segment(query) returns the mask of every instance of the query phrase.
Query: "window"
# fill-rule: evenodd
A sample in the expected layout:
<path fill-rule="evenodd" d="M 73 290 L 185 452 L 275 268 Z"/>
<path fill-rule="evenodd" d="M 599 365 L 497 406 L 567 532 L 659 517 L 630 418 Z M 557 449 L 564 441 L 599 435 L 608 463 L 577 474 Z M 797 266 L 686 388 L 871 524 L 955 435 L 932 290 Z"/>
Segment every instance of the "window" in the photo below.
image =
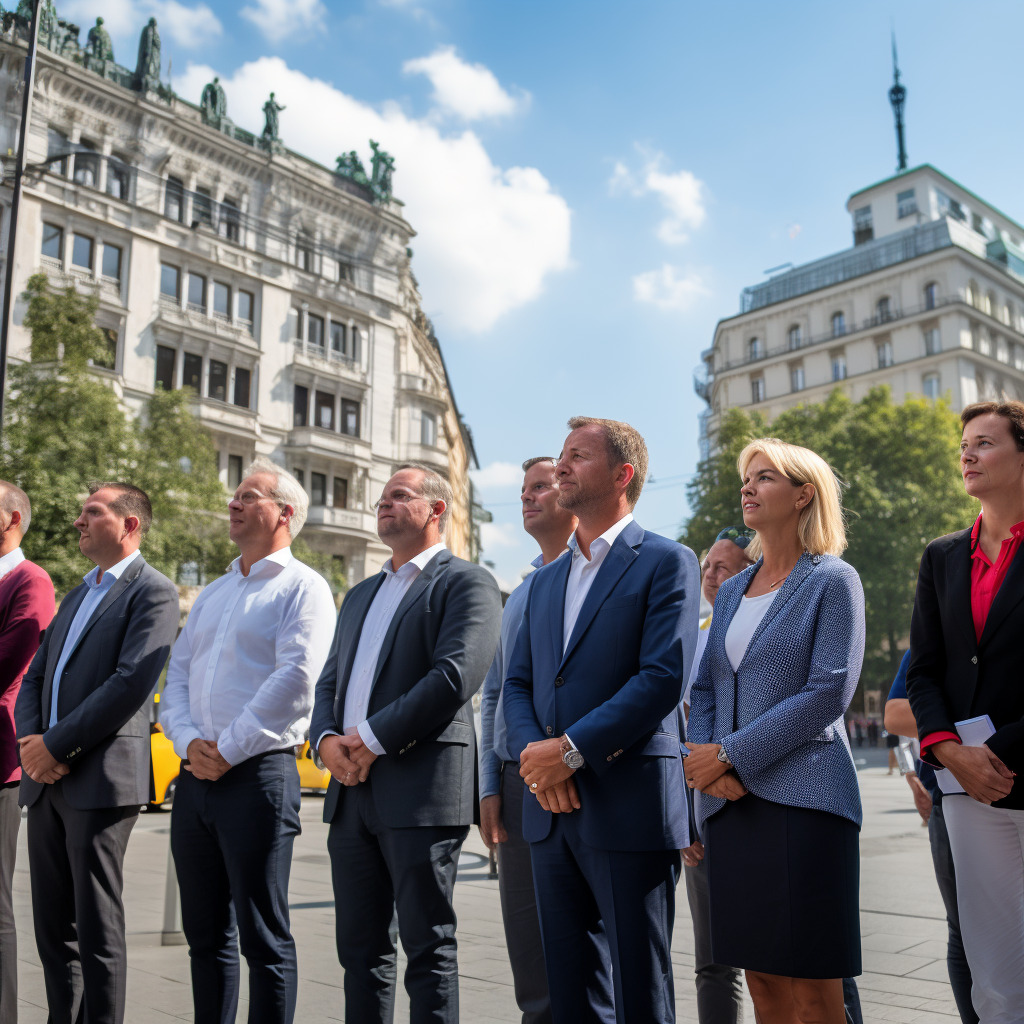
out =
<path fill-rule="evenodd" d="M 251 334 L 254 317 L 254 294 L 240 289 L 237 294 L 238 312 L 238 319 L 240 323 L 248 328 Z"/>
<path fill-rule="evenodd" d="M 63 240 L 64 234 L 63 229 L 55 225 L 44 223 L 41 250 L 41 255 L 59 261 L 63 259 Z"/>
<path fill-rule="evenodd" d="M 968 282 L 965 292 L 965 301 L 972 306 L 976 306 L 978 299 L 978 286 L 973 280 Z"/>
<path fill-rule="evenodd" d="M 197 187 L 193 197 L 193 227 L 203 223 L 212 227 L 213 222 L 212 213 L 212 200 L 211 195 L 208 189 Z"/>
<path fill-rule="evenodd" d="M 228 368 L 226 363 L 210 359 L 209 364 L 209 377 L 207 394 L 209 398 L 226 402 L 227 390 Z"/>
<path fill-rule="evenodd" d="M 755 377 L 751 379 L 751 402 L 756 403 L 763 401 L 765 397 L 765 383 L 763 377 Z"/>
<path fill-rule="evenodd" d="M 348 480 L 344 478 L 333 477 L 333 499 L 332 503 L 335 508 L 348 508 Z"/>
<path fill-rule="evenodd" d="M 939 353 L 941 349 L 941 342 L 938 328 L 928 328 L 924 333 L 925 355 L 935 355 Z"/>
<path fill-rule="evenodd" d="M 341 399 L 341 432 L 348 435 L 358 437 L 360 433 L 359 427 L 360 419 L 360 408 L 358 402 L 346 399 Z"/>
<path fill-rule="evenodd" d="M 788 344 L 790 350 L 795 350 L 800 348 L 801 344 L 801 326 L 793 324 L 788 330 Z"/>
<path fill-rule="evenodd" d="M 53 128 L 49 128 L 47 134 L 48 145 L 47 150 L 47 158 L 51 169 L 63 176 L 67 176 L 68 170 L 68 160 L 66 154 L 70 153 L 71 149 L 70 143 L 67 137 Z M 52 159 L 60 154 L 65 154 L 59 161 Z"/>
<path fill-rule="evenodd" d="M 236 368 L 235 373 L 233 400 L 233 405 L 243 408 L 250 408 L 251 384 L 251 373 L 249 369 L 245 368 Z"/>
<path fill-rule="evenodd" d="M 992 351 L 992 346 L 991 339 L 987 332 L 981 331 L 977 338 L 976 349 L 982 354 L 987 355 L 991 355 Z"/>
<path fill-rule="evenodd" d="M 170 347 L 158 345 L 156 351 L 156 362 L 155 385 L 169 391 L 175 387 L 176 351 Z"/>
<path fill-rule="evenodd" d="M 73 234 L 72 265 L 91 271 L 93 267 L 94 241 L 91 237 L 77 234 Z"/>
<path fill-rule="evenodd" d="M 748 357 L 751 361 L 759 359 L 763 357 L 763 349 L 762 340 L 758 337 L 752 337 L 748 343 Z"/>
<path fill-rule="evenodd" d="M 843 311 L 836 311 L 831 318 L 831 328 L 833 337 L 841 337 L 846 333 L 845 322 L 845 317 Z"/>
<path fill-rule="evenodd" d="M 330 325 L 331 348 L 332 352 L 341 355 L 346 355 L 346 329 L 344 324 L 332 321 Z"/>
<path fill-rule="evenodd" d="M 225 197 L 221 205 L 221 215 L 218 227 L 218 232 L 222 237 L 234 242 L 239 241 L 241 214 L 235 199 Z"/>
<path fill-rule="evenodd" d="M 923 393 L 926 398 L 934 400 L 939 399 L 940 387 L 940 375 L 937 373 L 930 373 L 923 377 L 922 387 Z"/>
<path fill-rule="evenodd" d="M 877 322 L 884 323 L 894 318 L 891 310 L 890 300 L 888 296 L 883 296 L 878 301 L 876 305 L 876 316 Z"/>
<path fill-rule="evenodd" d="M 966 221 L 966 215 L 959 201 L 953 199 L 947 194 L 940 189 L 936 189 L 936 197 L 939 216 L 949 216 L 960 221 Z"/>
<path fill-rule="evenodd" d="M 227 477 L 228 489 L 234 492 L 240 487 L 242 481 L 243 465 L 243 461 L 242 456 L 228 454 L 228 468 Z"/>
<path fill-rule="evenodd" d="M 327 479 L 325 474 L 315 472 L 311 472 L 310 477 L 311 481 L 310 498 L 310 504 L 316 506 L 326 506 L 326 501 Z"/>
<path fill-rule="evenodd" d="M 83 141 L 79 145 L 79 150 L 74 157 L 74 179 L 76 183 L 90 187 L 95 187 L 99 177 L 99 157 L 96 155 L 93 144 Z"/>
<path fill-rule="evenodd" d="M 900 219 L 917 213 L 917 207 L 914 189 L 910 189 L 897 194 L 897 217 Z"/>
<path fill-rule="evenodd" d="M 309 392 L 308 388 L 300 385 L 295 385 L 294 394 L 294 426 L 299 427 L 306 427 L 308 423 Z"/>
<path fill-rule="evenodd" d="M 1012 309 L 1009 303 L 1003 305 L 1000 314 L 1000 318 L 1001 322 L 1008 326 L 1012 325 L 1013 318 Z"/>
<path fill-rule="evenodd" d="M 309 346 L 322 349 L 324 346 L 324 318 L 319 316 L 308 314 L 307 319 L 307 343 Z"/>
<path fill-rule="evenodd" d="M 996 339 L 996 343 L 995 347 L 996 351 L 996 357 L 999 361 L 1008 363 L 1010 358 L 1009 353 L 1009 348 L 1006 341 L 1003 337 L 999 336 Z"/>
<path fill-rule="evenodd" d="M 191 353 L 185 352 L 183 358 L 183 386 L 192 388 L 197 394 L 201 391 L 202 373 L 202 357 Z"/>
<path fill-rule="evenodd" d="M 334 430 L 334 396 L 328 393 L 317 390 L 315 394 L 315 425 L 323 429 Z"/>
<path fill-rule="evenodd" d="M 924 286 L 924 301 L 925 309 L 934 309 L 937 304 L 937 283 L 931 282 Z"/>
<path fill-rule="evenodd" d="M 831 360 L 832 379 L 834 382 L 846 379 L 847 375 L 847 366 L 844 352 L 833 353 Z"/>
<path fill-rule="evenodd" d="M 993 314 L 993 309 L 996 308 L 996 299 L 995 295 L 992 291 L 988 291 L 984 297 L 982 303 L 982 311 L 991 317 Z"/>
<path fill-rule="evenodd" d="M 170 297 L 176 301 L 180 301 L 180 288 L 181 272 L 178 267 L 169 264 L 161 263 L 161 282 L 160 289 L 162 295 Z"/>
<path fill-rule="evenodd" d="M 854 244 L 857 245 L 873 240 L 873 221 L 871 207 L 867 206 L 853 210 L 854 230 Z"/>
<path fill-rule="evenodd" d="M 189 309 L 201 313 L 206 313 L 206 279 L 204 276 L 190 273 L 188 277 L 188 295 L 187 300 Z"/>
<path fill-rule="evenodd" d="M 421 445 L 433 447 L 437 444 L 437 419 L 435 415 L 431 413 L 423 412 L 421 415 L 421 434 L 420 441 Z"/>
<path fill-rule="evenodd" d="M 305 474 L 303 469 L 299 468 L 295 468 L 292 472 L 299 484 L 305 489 Z"/>
<path fill-rule="evenodd" d="M 876 347 L 878 368 L 886 368 L 891 366 L 893 362 L 892 346 L 890 341 L 886 341 L 879 343 Z"/>
<path fill-rule="evenodd" d="M 107 163 L 106 192 L 117 199 L 126 200 L 130 199 L 130 185 L 131 179 L 129 166 L 117 157 L 109 157 Z"/>
<path fill-rule="evenodd" d="M 805 381 L 804 368 L 802 364 L 795 364 L 790 367 L 790 373 L 791 391 L 795 392 L 803 390 L 805 386 Z"/>
<path fill-rule="evenodd" d="M 164 202 L 164 215 L 173 220 L 180 222 L 184 222 L 184 184 L 179 178 L 169 176 L 166 180 Z"/>
<path fill-rule="evenodd" d="M 221 282 L 214 281 L 213 286 L 213 303 L 214 315 L 224 320 L 230 321 L 231 317 L 231 290 L 229 286 Z"/>
<path fill-rule="evenodd" d="M 120 281 L 121 276 L 122 256 L 122 248 L 105 242 L 103 246 L 102 265 L 102 276 L 108 278 Z"/>
<path fill-rule="evenodd" d="M 311 273 L 313 272 L 313 256 L 312 241 L 308 235 L 300 234 L 296 241 L 296 265 L 302 270 Z"/>
<path fill-rule="evenodd" d="M 353 267 L 348 262 L 338 260 L 337 265 L 337 280 L 340 282 L 350 282 L 354 280 L 354 274 Z"/>

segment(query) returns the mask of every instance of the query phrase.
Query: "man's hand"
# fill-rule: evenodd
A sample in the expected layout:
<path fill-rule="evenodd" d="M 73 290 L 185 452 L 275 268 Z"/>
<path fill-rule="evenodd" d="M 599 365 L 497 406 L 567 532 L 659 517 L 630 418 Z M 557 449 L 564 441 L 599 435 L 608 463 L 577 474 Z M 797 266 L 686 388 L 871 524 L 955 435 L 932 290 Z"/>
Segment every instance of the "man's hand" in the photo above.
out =
<path fill-rule="evenodd" d="M 932 798 L 917 775 L 913 773 L 907 773 L 906 778 L 912 792 L 915 805 L 923 821 L 927 823 L 931 815 L 933 807 Z"/>
<path fill-rule="evenodd" d="M 572 779 L 568 778 L 557 783 L 545 790 L 538 789 L 535 794 L 542 807 L 552 813 L 570 813 L 581 806 L 576 787 Z"/>
<path fill-rule="evenodd" d="M 188 763 L 183 765 L 187 771 L 191 772 L 195 778 L 210 781 L 216 781 L 232 767 L 220 754 L 216 742 L 199 739 L 195 739 L 189 743 L 186 753 Z"/>
<path fill-rule="evenodd" d="M 566 780 L 573 774 L 573 769 L 568 768 L 562 760 L 561 747 L 561 738 L 553 738 L 547 740 L 531 742 L 522 752 L 520 760 L 520 775 L 533 793 L 539 796 L 540 792 Z"/>
<path fill-rule="evenodd" d="M 681 849 L 680 852 L 685 866 L 693 868 L 697 867 L 704 858 L 704 846 L 698 839 L 691 846 Z"/>
<path fill-rule="evenodd" d="M 44 742 L 41 734 L 32 734 L 18 739 L 21 764 L 26 774 L 34 781 L 51 785 L 69 772 L 69 767 L 65 764 L 58 762 L 50 753 Z"/>
<path fill-rule="evenodd" d="M 344 737 L 334 734 L 324 735 L 317 747 L 317 754 L 334 779 L 343 785 L 350 786 L 365 780 L 365 775 L 360 779 L 361 770 L 359 766 L 349 755 L 349 746 L 342 742 Z"/>
<path fill-rule="evenodd" d="M 702 744 L 685 743 L 690 752 L 684 759 L 684 772 L 688 785 L 703 792 L 709 792 L 708 786 L 728 771 L 728 765 L 718 760 L 718 755 L 722 745 L 714 743 Z"/>
<path fill-rule="evenodd" d="M 930 750 L 951 772 L 969 796 L 985 804 L 991 804 L 1006 797 L 1012 789 L 1014 774 L 985 744 L 979 747 L 962 745 L 952 740 L 945 740 L 931 746 Z"/>
<path fill-rule="evenodd" d="M 482 798 L 480 802 L 480 822 L 479 829 L 481 837 L 488 850 L 493 850 L 495 846 L 508 840 L 508 835 L 503 825 L 502 816 L 502 797 L 496 794 Z"/>
<path fill-rule="evenodd" d="M 729 771 L 700 791 L 706 795 L 725 799 L 733 802 L 748 794 L 747 790 L 733 771 Z"/>
<path fill-rule="evenodd" d="M 371 767 L 378 755 L 368 748 L 357 732 L 339 737 L 344 748 L 347 756 L 357 767 L 357 774 L 350 778 L 346 785 L 354 785 L 360 782 L 364 782 L 368 776 Z"/>

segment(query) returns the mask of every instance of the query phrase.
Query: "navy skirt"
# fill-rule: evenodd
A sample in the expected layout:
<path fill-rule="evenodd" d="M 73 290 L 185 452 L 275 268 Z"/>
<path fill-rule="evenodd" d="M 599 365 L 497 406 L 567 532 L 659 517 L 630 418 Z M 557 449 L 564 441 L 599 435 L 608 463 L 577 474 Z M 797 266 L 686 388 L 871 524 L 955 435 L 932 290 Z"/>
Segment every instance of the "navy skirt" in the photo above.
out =
<path fill-rule="evenodd" d="M 705 840 L 709 888 L 712 957 L 715 963 L 781 976 L 810 979 L 849 978 L 861 974 L 859 902 L 859 828 L 854 822 L 830 813 L 774 803 L 750 794 L 725 806 L 705 823 Z"/>

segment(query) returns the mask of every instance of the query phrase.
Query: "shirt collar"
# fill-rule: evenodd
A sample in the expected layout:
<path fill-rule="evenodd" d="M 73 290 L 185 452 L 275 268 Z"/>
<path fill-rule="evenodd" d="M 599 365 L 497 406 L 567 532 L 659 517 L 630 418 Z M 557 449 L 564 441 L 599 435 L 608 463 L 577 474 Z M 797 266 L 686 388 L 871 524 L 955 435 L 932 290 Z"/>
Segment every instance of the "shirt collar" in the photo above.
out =
<path fill-rule="evenodd" d="M 619 535 L 635 519 L 630 511 L 590 544 L 591 560 L 598 554 L 610 549 Z M 574 531 L 567 542 L 574 558 L 578 554 L 582 554 Z"/>
<path fill-rule="evenodd" d="M 26 559 L 20 546 L 0 557 L 0 578 L 6 575 Z"/>
<path fill-rule="evenodd" d="M 389 576 L 402 572 L 408 566 L 413 566 L 417 573 L 422 571 L 431 560 L 439 553 L 447 549 L 442 541 L 418 553 L 396 571 L 392 565 L 392 559 L 388 559 L 382 567 L 382 571 Z M 410 568 L 407 572 L 413 572 Z"/>
<path fill-rule="evenodd" d="M 983 515 L 979 513 L 971 532 L 971 553 L 973 558 L 983 559 L 986 563 L 991 564 L 981 548 L 979 543 L 980 533 Z M 1014 525 L 1011 529 L 1011 539 L 1020 540 L 1024 535 L 1024 520 Z M 1006 539 L 1003 543 L 1008 543 Z"/>
<path fill-rule="evenodd" d="M 252 564 L 247 578 L 259 577 L 278 573 L 292 561 L 293 557 L 290 546 L 284 546 Z M 241 556 L 237 556 L 229 565 L 227 571 L 241 574 Z"/>
<path fill-rule="evenodd" d="M 96 566 L 82 578 L 91 589 L 101 586 L 108 586 L 118 580 L 131 563 L 140 555 L 140 549 L 136 550 L 114 565 L 104 570 L 102 581 L 96 582 L 100 567 Z"/>

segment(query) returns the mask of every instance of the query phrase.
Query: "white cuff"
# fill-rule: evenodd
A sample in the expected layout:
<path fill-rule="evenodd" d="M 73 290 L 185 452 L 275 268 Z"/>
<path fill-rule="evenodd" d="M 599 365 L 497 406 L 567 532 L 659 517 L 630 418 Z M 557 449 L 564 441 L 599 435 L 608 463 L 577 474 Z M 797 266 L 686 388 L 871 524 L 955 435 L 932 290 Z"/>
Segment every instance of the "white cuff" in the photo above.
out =
<path fill-rule="evenodd" d="M 367 720 L 357 725 L 357 731 L 364 744 L 374 753 L 379 756 L 386 755 L 386 752 L 375 736 Z"/>

